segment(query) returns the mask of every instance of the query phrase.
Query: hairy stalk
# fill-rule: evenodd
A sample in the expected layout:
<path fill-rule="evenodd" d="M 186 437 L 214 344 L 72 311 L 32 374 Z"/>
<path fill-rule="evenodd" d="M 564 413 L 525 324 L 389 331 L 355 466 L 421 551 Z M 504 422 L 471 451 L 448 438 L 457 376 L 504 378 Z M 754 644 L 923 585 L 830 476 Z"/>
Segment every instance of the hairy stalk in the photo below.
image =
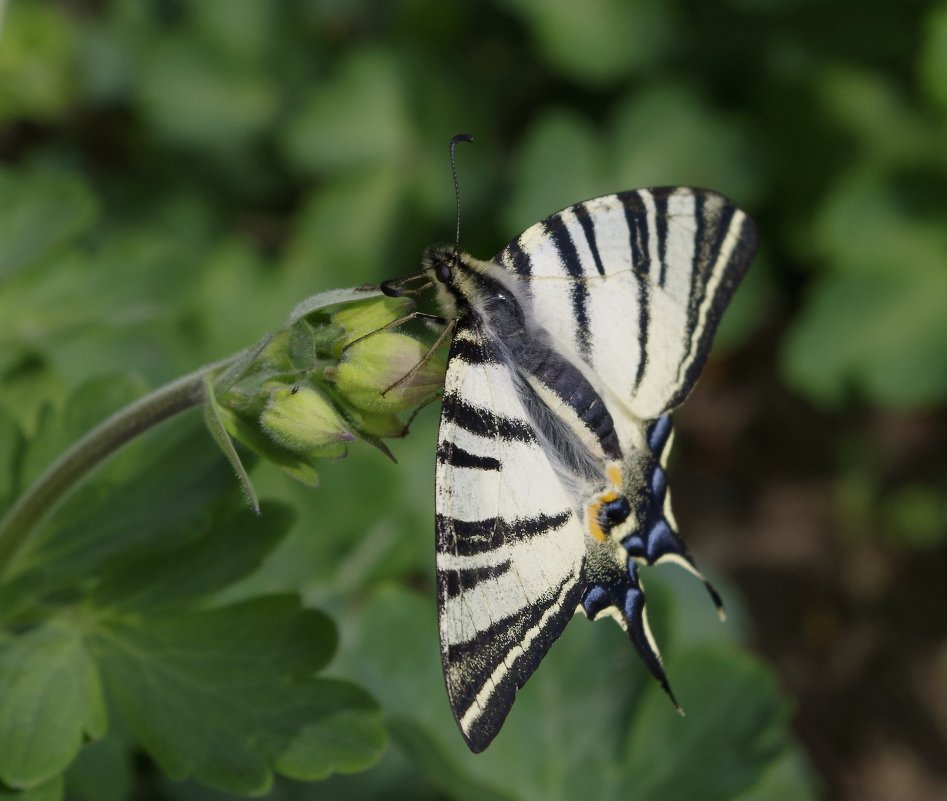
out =
<path fill-rule="evenodd" d="M 104 460 L 139 435 L 177 414 L 201 403 L 204 396 L 203 382 L 207 376 L 231 364 L 244 354 L 207 365 L 159 388 L 117 412 L 75 442 L 28 487 L 0 521 L 0 579 L 7 574 L 17 554 L 41 522 L 75 486 Z"/>

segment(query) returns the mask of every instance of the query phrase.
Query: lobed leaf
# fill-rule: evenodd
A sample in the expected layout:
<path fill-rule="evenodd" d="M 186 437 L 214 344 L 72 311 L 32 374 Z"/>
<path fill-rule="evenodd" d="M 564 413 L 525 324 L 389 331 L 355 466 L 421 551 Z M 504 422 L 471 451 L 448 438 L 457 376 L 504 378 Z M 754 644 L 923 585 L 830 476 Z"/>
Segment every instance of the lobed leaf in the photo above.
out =
<path fill-rule="evenodd" d="M 4 637 L 0 644 L 0 779 L 10 787 L 25 788 L 36 787 L 58 775 L 75 758 L 85 737 L 97 738 L 104 735 L 106 728 L 106 713 L 99 672 L 79 630 L 62 620 L 52 620 L 24 634 Z"/>
<path fill-rule="evenodd" d="M 295 598 L 271 596 L 217 609 L 155 615 L 145 619 L 136 616 L 104 617 L 92 640 L 109 693 L 135 737 L 173 779 L 191 777 L 215 787 L 243 794 L 266 792 L 276 770 L 301 779 L 321 778 L 331 772 L 363 769 L 377 759 L 385 742 L 377 707 L 362 690 L 342 682 L 314 678 L 312 674 L 326 665 L 335 647 L 336 633 L 331 621 L 321 613 L 301 609 Z"/>
<path fill-rule="evenodd" d="M 659 693 L 647 692 L 631 724 L 622 764 L 624 780 L 635 789 L 637 799 L 669 801 L 699 797 L 708 801 L 726 801 L 755 784 L 787 748 L 786 730 L 789 714 L 788 705 L 779 695 L 772 676 L 747 655 L 713 648 L 698 648 L 679 654 L 671 666 L 675 692 L 687 712 L 686 717 L 667 714 L 667 702 Z"/>

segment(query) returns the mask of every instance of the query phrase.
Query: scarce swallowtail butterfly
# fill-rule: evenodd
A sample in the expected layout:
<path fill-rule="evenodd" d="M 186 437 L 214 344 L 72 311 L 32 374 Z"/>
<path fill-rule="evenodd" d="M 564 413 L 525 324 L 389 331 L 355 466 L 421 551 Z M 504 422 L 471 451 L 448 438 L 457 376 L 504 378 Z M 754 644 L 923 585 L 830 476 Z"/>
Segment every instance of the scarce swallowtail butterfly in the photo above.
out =
<path fill-rule="evenodd" d="M 577 610 L 593 620 L 609 615 L 623 628 L 650 671 L 674 700 L 656 645 L 648 628 L 640 566 L 673 561 L 702 579 L 678 532 L 671 506 L 665 471 L 672 440 L 671 411 L 684 401 L 702 371 L 719 319 L 757 249 L 757 232 L 750 218 L 719 193 L 700 189 L 673 187 L 634 190 L 598 197 L 566 208 L 529 227 L 489 261 L 479 261 L 451 247 L 430 247 L 424 257 L 425 275 L 434 282 L 452 333 L 436 455 L 436 560 L 440 647 L 449 701 L 466 742 L 475 753 L 484 750 L 500 730 L 517 694 Z M 706 585 L 722 617 L 721 598 Z"/>

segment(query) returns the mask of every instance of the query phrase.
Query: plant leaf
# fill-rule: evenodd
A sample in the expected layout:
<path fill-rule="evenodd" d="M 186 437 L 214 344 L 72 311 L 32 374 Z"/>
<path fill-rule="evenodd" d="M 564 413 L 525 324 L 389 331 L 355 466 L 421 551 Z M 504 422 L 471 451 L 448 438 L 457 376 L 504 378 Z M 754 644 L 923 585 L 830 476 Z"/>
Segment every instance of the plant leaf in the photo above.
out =
<path fill-rule="evenodd" d="M 210 518 L 212 502 L 234 487 L 231 470 L 214 448 L 208 446 L 205 430 L 199 418 L 193 416 L 164 423 L 159 430 L 150 432 L 114 456 L 87 482 L 66 499 L 20 555 L 16 565 L 18 572 L 40 566 L 49 579 L 63 582 L 76 581 L 91 574 L 107 559 L 142 548 L 165 548 L 200 537 L 202 525 Z"/>
<path fill-rule="evenodd" d="M 0 785 L 0 801 L 60 801 L 64 794 L 64 785 L 62 775 L 57 775 L 46 781 L 29 789 L 23 790 L 14 790 Z"/>
<path fill-rule="evenodd" d="M 126 801 L 134 781 L 131 744 L 122 736 L 117 736 L 112 726 L 109 735 L 99 740 L 85 745 L 66 773 L 65 777 L 70 799 L 78 801 Z"/>
<path fill-rule="evenodd" d="M 0 170 L 0 284 L 16 272 L 30 266 L 73 239 L 91 224 L 96 214 L 96 205 L 93 197 L 86 185 L 76 178 L 54 175 L 15 174 Z"/>
<path fill-rule="evenodd" d="M 15 418 L 9 414 L 4 406 L 0 405 L 0 518 L 11 505 L 20 482 L 20 464 L 25 445 L 25 439 L 21 429 Z"/>
<path fill-rule="evenodd" d="M 773 678 L 749 656 L 730 649 L 698 648 L 681 653 L 669 667 L 677 696 L 687 711 L 686 717 L 668 714 L 668 702 L 661 692 L 647 692 L 632 721 L 622 766 L 626 781 L 635 785 L 637 798 L 667 801 L 700 798 L 706 801 L 725 801 L 758 782 L 769 767 L 787 747 L 786 728 L 789 717 L 788 705 L 779 696 Z"/>
<path fill-rule="evenodd" d="M 205 423 L 212 437 L 224 454 L 233 469 L 253 511 L 259 515 L 260 509 L 259 499 L 248 474 L 224 425 L 214 389 L 214 381 L 209 377 L 205 377 L 204 384 L 204 402 L 203 407 Z"/>
<path fill-rule="evenodd" d="M 173 779 L 189 777 L 223 790 L 247 794 L 264 792 L 271 786 L 274 770 L 299 779 L 321 778 L 333 771 L 346 772 L 365 768 L 378 757 L 385 742 L 376 705 L 362 690 L 342 682 L 313 678 L 312 674 L 327 664 L 337 642 L 334 626 L 324 614 L 300 608 L 297 598 L 269 597 L 211 610 L 165 614 L 142 619 L 136 616 L 103 618 L 95 637 L 95 647 L 111 697 L 136 738 Z"/>
<path fill-rule="evenodd" d="M 95 739 L 104 735 L 106 727 L 106 712 L 98 672 L 79 632 L 62 621 L 53 620 L 19 636 L 8 636 L 0 642 L 0 780 L 12 787 L 35 787 L 59 774 L 76 756 L 86 735 Z"/>
<path fill-rule="evenodd" d="M 255 571 L 268 554 L 282 541 L 296 519 L 291 507 L 275 503 L 267 503 L 259 515 L 243 507 L 225 509 L 214 516 L 210 528 L 198 539 L 171 551 L 132 554 L 128 559 L 112 561 L 93 595 L 94 602 L 101 607 L 119 607 L 123 612 L 131 610 L 138 612 L 184 606 L 227 587 Z"/>

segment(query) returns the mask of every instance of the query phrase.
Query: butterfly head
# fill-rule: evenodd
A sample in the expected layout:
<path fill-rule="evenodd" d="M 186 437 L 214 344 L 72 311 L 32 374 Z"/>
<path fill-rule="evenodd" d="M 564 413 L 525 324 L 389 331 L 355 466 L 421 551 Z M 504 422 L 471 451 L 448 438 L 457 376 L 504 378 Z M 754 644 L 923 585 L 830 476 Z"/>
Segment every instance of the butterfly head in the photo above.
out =
<path fill-rule="evenodd" d="M 430 247 L 425 251 L 422 262 L 424 272 L 436 288 L 438 303 L 448 316 L 456 316 L 458 303 L 463 303 L 462 289 L 458 286 L 462 281 L 463 265 L 463 255 L 458 253 L 454 246 L 436 245 Z"/>
<path fill-rule="evenodd" d="M 455 273 L 462 257 L 455 248 L 450 246 L 437 245 L 427 248 L 423 257 L 424 268 L 428 273 L 438 284 L 449 285 L 453 283 Z"/>

